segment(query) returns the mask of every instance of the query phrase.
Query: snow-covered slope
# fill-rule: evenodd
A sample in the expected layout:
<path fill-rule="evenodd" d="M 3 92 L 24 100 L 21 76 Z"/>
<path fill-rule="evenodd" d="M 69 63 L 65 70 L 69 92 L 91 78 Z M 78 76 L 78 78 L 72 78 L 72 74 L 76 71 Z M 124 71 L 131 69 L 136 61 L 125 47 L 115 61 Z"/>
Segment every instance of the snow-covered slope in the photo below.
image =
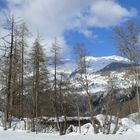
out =
<path fill-rule="evenodd" d="M 94 72 L 98 71 L 102 69 L 108 65 L 114 62 L 119 62 L 117 63 L 121 62 L 119 63 L 126 63 L 124 64 L 129 63 L 131 62 L 127 59 L 123 57 L 114 55 L 112 56 L 100 57 L 86 56 L 86 62 L 87 62 L 89 66 L 89 70 Z"/>
<path fill-rule="evenodd" d="M 123 57 L 114 55 L 113 56 L 97 57 L 90 56 L 86 56 L 86 62 L 89 67 L 88 70 L 90 72 L 96 72 L 101 70 L 110 64 L 114 62 L 122 63 L 127 64 L 131 62 L 127 59 Z M 64 72 L 65 73 L 69 73 L 69 74 L 74 72 L 76 69 L 76 62 L 73 61 L 69 59 L 63 59 L 62 61 L 61 59 L 61 63 L 58 65 L 57 69 L 58 73 Z M 53 66 L 50 66 L 50 71 L 53 72 L 53 68 L 54 70 Z"/>
<path fill-rule="evenodd" d="M 121 67 L 123 64 L 126 65 L 128 64 L 129 67 L 130 62 L 129 60 L 123 57 L 114 55 L 113 56 L 97 57 L 90 56 L 86 56 L 86 62 L 88 66 L 88 72 L 87 77 L 89 81 L 89 85 L 90 87 L 89 89 L 91 93 L 95 93 L 97 92 L 106 90 L 110 76 L 105 73 L 102 70 L 108 66 L 113 63 L 117 63 L 118 66 L 120 63 Z M 76 81 L 76 77 L 78 77 L 78 72 L 79 74 L 77 67 L 76 69 L 76 64 L 75 62 L 68 59 L 64 60 L 61 61 L 63 62 L 59 64 L 57 68 L 57 72 L 60 73 L 62 72 L 66 74 L 70 75 L 70 79 L 72 84 L 74 84 L 74 86 L 80 87 L 81 85 Z M 116 70 L 115 70 L 117 66 L 115 65 L 116 67 L 110 73 L 116 80 L 116 86 L 119 88 L 128 88 L 130 85 L 131 80 L 126 81 L 125 76 L 125 71 L 119 72 Z M 52 65 L 50 68 L 50 70 L 52 73 L 53 74 L 54 69 Z M 84 94 L 84 91 L 81 91 L 79 92 Z M 95 73 L 98 72 L 99 72 L 100 70 L 100 73 Z"/>
<path fill-rule="evenodd" d="M 87 80 L 88 78 L 89 88 L 89 92 L 92 93 L 96 93 L 101 91 L 105 91 L 107 89 L 110 78 L 114 80 L 115 82 L 115 87 L 118 88 L 129 88 L 132 84 L 133 80 L 132 79 L 132 75 L 130 75 L 126 77 L 126 72 L 127 70 L 125 69 L 121 71 L 116 71 L 121 68 L 116 67 L 118 66 L 120 66 L 122 67 L 123 65 L 129 67 L 130 63 L 131 62 L 127 59 L 123 57 L 114 55 L 112 56 L 100 57 L 86 56 L 86 60 L 88 67 L 88 72 L 86 75 Z M 74 80 L 79 77 L 78 70 L 75 73 L 74 71 L 71 77 L 72 83 L 78 87 L 78 86 L 80 87 L 79 81 Z M 111 66 L 115 66 L 115 67 L 110 69 L 113 69 L 113 71 L 109 71 L 109 73 L 106 73 L 106 71 L 104 71 L 104 68 L 108 69 L 106 68 L 111 65 L 109 64 L 114 64 L 112 65 Z M 84 89 L 83 91 L 80 91 L 80 93 L 85 93 Z M 84 76 L 83 74 L 83 78 L 84 80 Z"/>

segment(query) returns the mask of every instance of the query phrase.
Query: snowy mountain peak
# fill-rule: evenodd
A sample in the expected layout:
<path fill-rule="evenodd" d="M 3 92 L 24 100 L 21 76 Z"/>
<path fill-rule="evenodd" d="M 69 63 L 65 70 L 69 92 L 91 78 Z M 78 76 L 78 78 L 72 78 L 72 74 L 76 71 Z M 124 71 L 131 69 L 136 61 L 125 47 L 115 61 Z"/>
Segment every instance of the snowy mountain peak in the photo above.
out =
<path fill-rule="evenodd" d="M 90 69 L 88 69 L 92 72 L 95 72 L 100 70 L 104 68 L 108 65 L 114 62 L 123 63 L 131 63 L 129 62 L 131 61 L 126 58 L 120 56 L 114 55 L 111 56 L 97 57 L 90 56 L 86 56 L 86 62 L 89 63 L 90 67 Z"/>
<path fill-rule="evenodd" d="M 86 56 L 86 61 L 89 66 L 88 70 L 90 73 L 99 71 L 101 70 L 110 64 L 114 62 L 127 64 L 131 62 L 127 59 L 123 57 L 115 55 L 111 56 L 98 57 L 90 56 Z M 76 64 L 77 66 L 76 62 L 73 61 L 69 59 L 64 59 L 64 61 L 63 59 L 58 67 L 57 71 L 60 73 L 62 72 L 71 74 L 72 73 L 76 70 Z M 50 67 L 51 70 L 49 71 L 53 72 L 53 67 Z"/>
<path fill-rule="evenodd" d="M 86 61 L 99 61 L 103 60 L 101 61 L 105 60 L 103 61 L 109 60 L 107 61 L 112 61 L 117 62 L 115 61 L 122 62 L 128 62 L 128 63 L 131 61 L 126 58 L 120 56 L 114 55 L 111 56 L 106 56 L 100 57 L 86 56 Z"/>

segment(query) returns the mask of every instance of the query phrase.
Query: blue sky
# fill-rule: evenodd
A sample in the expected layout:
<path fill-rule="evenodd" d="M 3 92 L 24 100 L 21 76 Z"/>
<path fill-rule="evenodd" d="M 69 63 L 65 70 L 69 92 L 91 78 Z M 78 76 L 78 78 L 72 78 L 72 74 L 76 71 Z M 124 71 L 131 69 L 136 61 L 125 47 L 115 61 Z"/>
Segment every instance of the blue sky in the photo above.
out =
<path fill-rule="evenodd" d="M 80 34 L 76 33 L 66 33 L 66 38 L 68 38 L 68 43 L 74 46 L 76 42 L 80 42 L 84 44 L 86 44 L 85 45 L 90 53 L 94 56 L 103 56 L 114 55 L 118 55 L 119 53 L 115 46 L 113 38 L 114 33 L 113 32 L 113 27 L 109 27 L 111 28 L 92 28 L 93 33 L 97 34 L 97 39 L 94 39 L 86 38 Z M 127 9 L 131 9 L 132 7 L 136 9 L 137 13 L 137 15 L 127 20 L 131 20 L 135 22 L 140 22 L 140 7 L 139 9 L 140 4 L 140 0 L 118 0 L 117 2 L 121 5 L 127 8 Z M 122 22 L 121 25 L 126 23 L 127 21 L 126 22 Z"/>
<path fill-rule="evenodd" d="M 72 1 L 64 0 L 0 0 L 0 18 L 3 19 L 4 13 L 9 14 L 13 14 L 17 17 L 22 17 L 26 21 L 29 28 L 34 35 L 38 29 L 44 39 L 45 44 L 50 44 L 54 37 L 57 37 L 62 47 L 63 46 L 65 51 L 70 51 L 70 49 L 72 53 L 73 48 L 77 43 L 81 43 L 85 45 L 89 53 L 94 56 L 104 56 L 113 55 L 117 54 L 117 50 L 114 46 L 113 39 L 113 34 L 112 30 L 114 26 L 124 24 L 129 20 L 140 22 L 140 7 L 139 9 L 140 1 L 138 0 L 70 0 Z"/>

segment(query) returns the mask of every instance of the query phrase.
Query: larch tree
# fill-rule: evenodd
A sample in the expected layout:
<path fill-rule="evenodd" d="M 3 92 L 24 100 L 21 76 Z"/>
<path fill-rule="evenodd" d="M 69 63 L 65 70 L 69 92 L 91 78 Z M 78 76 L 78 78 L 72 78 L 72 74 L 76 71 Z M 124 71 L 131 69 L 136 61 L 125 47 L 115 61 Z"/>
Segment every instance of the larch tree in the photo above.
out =
<path fill-rule="evenodd" d="M 131 72 L 134 78 L 133 83 L 133 84 L 136 88 L 137 99 L 138 111 L 138 123 L 140 123 L 140 102 L 139 87 L 138 89 L 139 85 L 140 70 L 138 64 L 139 66 L 140 58 L 140 43 L 139 39 L 140 31 L 140 25 L 136 23 L 129 21 L 126 25 L 122 26 L 118 26 L 114 28 L 114 34 L 115 32 L 114 38 L 116 45 L 116 46 L 119 51 L 121 55 L 129 59 L 131 63 Z"/>
<path fill-rule="evenodd" d="M 33 46 L 31 54 L 31 58 L 32 74 L 33 72 L 32 79 L 32 121 L 33 119 L 32 124 L 32 131 L 36 131 L 37 133 L 37 117 L 41 116 L 40 115 L 39 111 L 40 109 L 39 102 L 42 91 L 44 91 L 46 87 L 41 87 L 45 84 L 47 87 L 47 81 L 45 80 L 48 80 L 47 70 L 46 65 L 45 56 L 43 48 L 43 46 L 41 45 L 39 37 L 38 36 L 33 45 Z"/>
<path fill-rule="evenodd" d="M 25 88 L 24 83 L 25 65 L 26 63 L 25 56 L 25 52 L 27 51 L 25 51 L 28 45 L 27 44 L 27 38 L 29 35 L 30 34 L 25 22 L 24 21 L 21 25 L 20 23 L 18 34 L 19 32 L 19 43 L 20 53 L 19 51 L 20 55 L 20 59 L 21 57 L 20 62 L 20 78 L 19 76 L 20 82 L 20 88 L 19 103 L 19 114 L 21 115 L 19 115 L 22 120 L 24 116 L 23 106 L 23 103 L 24 89 Z"/>
<path fill-rule="evenodd" d="M 95 134 L 99 132 L 98 128 L 96 124 L 97 120 L 94 116 L 95 115 L 94 113 L 94 109 L 93 105 L 92 98 L 90 91 L 89 91 L 91 80 L 90 80 L 88 71 L 89 65 L 87 61 L 86 60 L 87 52 L 83 45 L 79 44 L 76 47 L 76 51 L 78 67 L 79 76 L 77 78 L 78 83 L 80 84 L 85 93 L 86 93 L 88 102 L 90 115 L 91 119 L 92 126 L 94 127 L 94 132 Z"/>
<path fill-rule="evenodd" d="M 55 37 L 54 44 L 53 42 L 51 50 L 52 56 L 52 64 L 54 71 L 53 69 L 54 73 L 53 75 L 54 77 L 52 85 L 53 83 L 53 90 L 52 88 L 53 94 L 53 95 L 51 99 L 52 99 L 53 109 L 56 119 L 57 123 L 57 128 L 59 132 L 60 135 L 62 135 L 62 131 L 59 120 L 59 115 L 57 103 L 58 101 L 59 92 L 58 87 L 59 87 L 58 84 L 58 74 L 57 76 L 58 72 L 57 73 L 58 68 L 57 67 L 60 62 L 60 49 L 61 49 L 59 45 L 58 44 L 57 40 Z"/>
<path fill-rule="evenodd" d="M 9 42 L 5 40 L 8 44 L 9 48 L 8 59 L 8 69 L 7 73 L 8 73 L 6 89 L 6 94 L 5 109 L 5 124 L 4 128 L 6 131 L 7 127 L 11 127 L 11 118 L 12 106 L 13 102 L 12 98 L 13 100 L 12 89 L 12 72 L 13 74 L 12 67 L 13 59 L 14 43 L 14 37 L 15 21 L 14 16 L 12 16 L 10 20 L 8 22 L 8 27 L 9 25 L 8 29 L 10 32 L 10 40 Z"/>

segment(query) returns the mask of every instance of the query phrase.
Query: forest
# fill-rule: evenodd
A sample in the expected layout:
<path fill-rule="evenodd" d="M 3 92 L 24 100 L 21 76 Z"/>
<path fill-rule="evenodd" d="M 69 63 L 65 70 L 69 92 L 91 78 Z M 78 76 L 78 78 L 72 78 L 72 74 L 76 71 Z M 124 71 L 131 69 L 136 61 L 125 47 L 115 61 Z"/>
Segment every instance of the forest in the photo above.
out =
<path fill-rule="evenodd" d="M 67 130 L 72 123 L 78 126 L 80 133 L 81 131 L 81 125 L 90 122 L 94 130 L 95 134 L 102 132 L 105 134 L 117 134 L 119 123 L 119 118 L 125 117 L 130 114 L 137 112 L 138 116 L 135 123 L 140 124 L 140 99 L 139 91 L 140 69 L 139 65 L 140 59 L 140 44 L 139 40 L 140 28 L 139 24 L 131 21 L 122 26 L 115 26 L 112 31 L 114 33 L 113 40 L 116 48 L 117 48 L 120 55 L 129 60 L 126 66 L 117 65 L 117 67 L 122 67 L 115 73 L 124 72 L 123 81 L 129 83 L 129 85 L 125 87 L 118 87 L 116 83 L 119 76 L 117 78 L 113 75 L 111 70 L 93 72 L 94 66 L 91 67 L 91 65 L 87 59 L 90 54 L 86 49 L 86 44 L 82 44 L 80 41 L 75 44 L 74 51 L 74 56 L 73 61 L 76 63 L 75 70 L 71 73 L 64 70 L 65 65 L 63 65 L 66 58 L 63 58 L 61 51 L 63 47 L 59 43 L 56 36 L 50 48 L 50 55 L 47 54 L 42 43 L 42 38 L 38 32 L 32 44 L 28 42 L 28 39 L 32 37 L 31 31 L 27 28 L 26 23 L 11 16 L 2 27 L 8 32 L 5 36 L 1 36 L 0 41 L 0 110 L 3 114 L 2 119 L 2 124 L 5 131 L 11 128 L 14 117 L 24 122 L 25 127 L 30 124 L 29 131 L 39 133 L 41 130 L 50 126 L 54 126 L 61 136 L 62 135 L 66 134 Z M 95 74 L 98 74 L 108 76 L 107 82 L 104 91 L 99 91 L 96 93 L 90 89 L 96 86 L 93 79 Z M 103 113 L 105 120 L 103 124 L 95 116 Z M 116 119 L 113 131 L 111 128 L 111 123 L 115 115 Z M 112 67 L 116 69 L 116 62 Z M 31 121 L 27 122 L 27 117 Z"/>

